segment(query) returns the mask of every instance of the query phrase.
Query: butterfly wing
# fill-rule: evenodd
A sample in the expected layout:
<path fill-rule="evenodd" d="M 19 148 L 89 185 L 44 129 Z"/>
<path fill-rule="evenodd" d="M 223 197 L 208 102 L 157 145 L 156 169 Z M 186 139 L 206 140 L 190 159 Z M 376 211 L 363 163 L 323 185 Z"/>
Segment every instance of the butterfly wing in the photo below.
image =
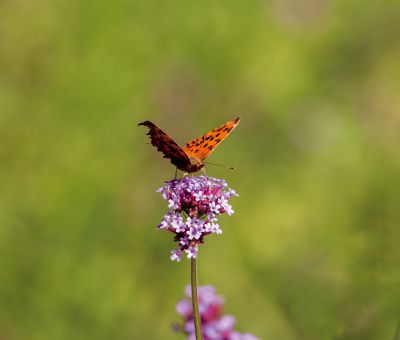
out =
<path fill-rule="evenodd" d="M 197 157 L 201 160 L 203 160 L 209 156 L 215 149 L 230 133 L 237 125 L 240 121 L 240 117 L 239 117 L 207 133 L 203 136 L 188 142 L 186 146 L 183 151 L 190 156 L 192 155 Z"/>
<path fill-rule="evenodd" d="M 151 144 L 157 148 L 157 150 L 163 153 L 164 157 L 170 159 L 171 163 L 181 169 L 186 167 L 191 164 L 188 155 L 175 143 L 171 137 L 170 137 L 154 124 L 149 121 L 146 121 L 138 124 L 148 127 L 150 131 L 146 134 L 150 136 Z"/>

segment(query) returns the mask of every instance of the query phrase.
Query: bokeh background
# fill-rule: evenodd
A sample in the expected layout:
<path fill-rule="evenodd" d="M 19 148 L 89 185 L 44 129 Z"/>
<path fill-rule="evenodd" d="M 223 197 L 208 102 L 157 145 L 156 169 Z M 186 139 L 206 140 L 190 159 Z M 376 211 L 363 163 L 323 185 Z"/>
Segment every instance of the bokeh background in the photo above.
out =
<path fill-rule="evenodd" d="M 400 315 L 400 94 L 400 1 L 350 0 L 201 1 L 91 0 L 2 0 L 0 4 L 0 340 L 135 339 L 184 339 L 171 331 L 171 322 L 179 320 L 174 308 L 189 280 L 189 262 L 171 263 L 172 234 L 154 230 L 168 207 L 155 190 L 174 175 L 174 167 L 148 144 L 144 128 L 135 125 L 142 120 L 152 120 L 182 144 L 240 114 L 241 124 L 211 157 L 209 161 L 236 166 L 238 171 L 209 166 L 208 175 L 224 178 L 241 196 L 232 201 L 236 215 L 222 218 L 223 236 L 210 236 L 201 249 L 199 263 L 200 284 L 213 284 L 226 299 L 225 312 L 237 316 L 237 330 L 252 333 L 265 340 L 394 339 Z"/>

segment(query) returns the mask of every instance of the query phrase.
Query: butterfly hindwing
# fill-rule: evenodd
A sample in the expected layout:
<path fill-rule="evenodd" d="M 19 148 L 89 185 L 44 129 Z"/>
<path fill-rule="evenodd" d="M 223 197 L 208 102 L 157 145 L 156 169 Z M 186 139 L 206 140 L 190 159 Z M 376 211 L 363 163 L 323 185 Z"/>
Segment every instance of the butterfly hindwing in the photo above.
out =
<path fill-rule="evenodd" d="M 172 164 L 173 164 L 179 168 L 186 166 L 190 164 L 189 158 L 182 148 L 175 143 L 171 137 L 170 137 L 154 124 L 148 120 L 137 125 L 142 125 L 148 127 L 150 131 L 146 134 L 150 136 L 151 144 L 157 148 L 157 150 L 163 153 L 164 157 L 170 159 Z"/>
<path fill-rule="evenodd" d="M 188 142 L 186 146 L 183 150 L 186 154 L 195 156 L 202 160 L 208 157 L 223 140 L 229 135 L 232 130 L 236 127 L 240 120 L 239 117 L 207 133 L 203 136 Z"/>

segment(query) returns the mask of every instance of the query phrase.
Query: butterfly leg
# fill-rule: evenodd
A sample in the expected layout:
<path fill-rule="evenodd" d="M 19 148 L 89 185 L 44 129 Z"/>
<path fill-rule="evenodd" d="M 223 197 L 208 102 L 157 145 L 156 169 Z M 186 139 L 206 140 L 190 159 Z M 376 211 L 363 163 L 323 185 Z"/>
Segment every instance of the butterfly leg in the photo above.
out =
<path fill-rule="evenodd" d="M 176 168 L 175 173 L 174 179 L 177 179 L 178 172 L 178 168 Z"/>
<path fill-rule="evenodd" d="M 207 177 L 209 176 L 207 174 L 204 166 L 202 169 L 201 167 L 201 172 Z"/>

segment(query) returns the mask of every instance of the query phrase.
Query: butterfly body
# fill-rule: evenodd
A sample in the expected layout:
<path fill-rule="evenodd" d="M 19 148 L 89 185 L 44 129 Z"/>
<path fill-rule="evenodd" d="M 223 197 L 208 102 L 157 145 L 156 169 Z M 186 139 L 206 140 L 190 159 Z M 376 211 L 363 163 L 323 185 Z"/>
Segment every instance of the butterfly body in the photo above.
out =
<path fill-rule="evenodd" d="M 202 160 L 197 157 L 192 155 L 192 156 L 187 154 L 189 158 L 190 164 L 189 166 L 184 169 L 179 169 L 181 170 L 189 173 L 194 172 L 196 172 L 202 169 L 204 166 L 205 165 Z"/>
<path fill-rule="evenodd" d="M 156 147 L 158 151 L 162 152 L 165 158 L 169 158 L 172 164 L 184 172 L 191 173 L 201 170 L 204 166 L 204 161 L 208 156 L 229 134 L 237 125 L 239 123 L 240 117 L 228 122 L 220 127 L 213 130 L 198 138 L 188 142 L 187 145 L 183 149 L 176 144 L 171 137 L 170 137 L 154 124 L 150 121 L 146 121 L 138 124 L 149 128 L 147 135 L 149 135 L 152 145 Z"/>

